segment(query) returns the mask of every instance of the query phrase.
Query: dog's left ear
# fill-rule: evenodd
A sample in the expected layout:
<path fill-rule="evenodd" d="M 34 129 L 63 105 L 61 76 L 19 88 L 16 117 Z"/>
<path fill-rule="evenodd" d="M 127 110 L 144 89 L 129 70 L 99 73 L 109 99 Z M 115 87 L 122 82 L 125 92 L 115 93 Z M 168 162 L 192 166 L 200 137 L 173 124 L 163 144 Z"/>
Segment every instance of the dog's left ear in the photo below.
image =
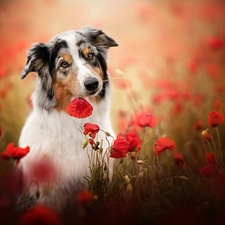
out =
<path fill-rule="evenodd" d="M 107 52 L 108 48 L 118 46 L 118 45 L 115 40 L 114 40 L 103 32 L 104 31 L 91 27 L 87 26 L 89 27 L 84 27 L 81 31 L 81 32 L 93 46 L 95 46 L 98 50 L 103 56 L 105 58 L 107 58 Z"/>

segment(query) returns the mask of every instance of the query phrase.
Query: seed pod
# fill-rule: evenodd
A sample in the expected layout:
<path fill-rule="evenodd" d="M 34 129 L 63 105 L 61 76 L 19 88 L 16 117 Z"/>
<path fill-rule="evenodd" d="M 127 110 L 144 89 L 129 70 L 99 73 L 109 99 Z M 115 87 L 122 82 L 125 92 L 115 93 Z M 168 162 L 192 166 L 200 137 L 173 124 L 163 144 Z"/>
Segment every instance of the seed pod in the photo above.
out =
<path fill-rule="evenodd" d="M 190 180 L 185 176 L 178 176 L 177 178 L 182 180 L 186 181 Z"/>
<path fill-rule="evenodd" d="M 86 148 L 89 142 L 88 143 L 88 139 L 85 139 L 82 144 L 82 149 Z"/>

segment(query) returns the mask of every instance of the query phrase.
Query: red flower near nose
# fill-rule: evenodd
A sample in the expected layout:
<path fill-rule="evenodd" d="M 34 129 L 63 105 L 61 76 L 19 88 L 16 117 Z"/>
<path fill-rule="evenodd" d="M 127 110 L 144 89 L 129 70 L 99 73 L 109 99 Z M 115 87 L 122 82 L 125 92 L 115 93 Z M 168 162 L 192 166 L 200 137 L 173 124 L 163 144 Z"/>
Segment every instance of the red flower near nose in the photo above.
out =
<path fill-rule="evenodd" d="M 218 112 L 215 110 L 214 110 L 210 112 L 208 118 L 208 123 L 211 128 L 217 127 L 218 125 L 222 124 L 222 123 L 224 120 L 224 115 L 222 113 Z"/>
<path fill-rule="evenodd" d="M 115 158 L 122 158 L 126 157 L 126 154 L 129 147 L 129 145 L 128 141 L 124 138 L 122 134 L 118 134 L 118 135 L 111 149 L 112 149 L 112 151 L 110 157 Z"/>
<path fill-rule="evenodd" d="M 158 138 L 155 143 L 153 147 L 154 152 L 154 156 L 156 156 L 166 150 L 173 150 L 177 147 L 176 146 L 175 142 L 171 139 L 163 137 L 159 138 Z"/>
<path fill-rule="evenodd" d="M 89 134 L 92 138 L 96 138 L 95 137 L 98 132 L 100 128 L 98 125 L 90 123 L 85 123 L 84 126 L 84 135 L 88 135 Z"/>
<path fill-rule="evenodd" d="M 77 99 L 76 97 L 73 101 L 72 100 L 68 106 L 67 105 L 66 111 L 70 116 L 78 118 L 84 118 L 88 117 L 92 114 L 93 108 L 91 104 L 83 98 L 79 97 Z"/>
<path fill-rule="evenodd" d="M 128 150 L 126 151 L 131 152 L 135 151 L 136 148 L 139 154 L 140 153 L 141 145 L 141 140 L 136 132 L 132 131 L 127 133 L 126 134 L 126 138 L 128 142 L 129 146 Z"/>
<path fill-rule="evenodd" d="M 25 148 L 18 147 L 14 147 L 14 144 L 13 143 L 9 143 L 7 146 L 5 151 L 1 153 L 2 158 L 7 160 L 8 159 L 13 158 L 15 160 L 19 160 L 23 157 L 27 155 L 28 152 L 29 154 L 30 148 L 28 146 Z"/>

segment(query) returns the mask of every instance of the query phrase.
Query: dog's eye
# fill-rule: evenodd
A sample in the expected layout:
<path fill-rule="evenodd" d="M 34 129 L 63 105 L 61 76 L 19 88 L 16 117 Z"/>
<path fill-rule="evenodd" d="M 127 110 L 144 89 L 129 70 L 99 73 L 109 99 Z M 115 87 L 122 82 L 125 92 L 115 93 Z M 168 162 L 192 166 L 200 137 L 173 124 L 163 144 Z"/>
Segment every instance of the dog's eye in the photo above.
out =
<path fill-rule="evenodd" d="M 87 59 L 89 60 L 93 60 L 95 56 L 94 53 L 90 52 L 89 54 L 88 52 Z"/>
<path fill-rule="evenodd" d="M 63 61 L 60 63 L 60 67 L 64 68 L 64 69 L 68 67 L 69 65 L 70 64 L 65 61 Z"/>

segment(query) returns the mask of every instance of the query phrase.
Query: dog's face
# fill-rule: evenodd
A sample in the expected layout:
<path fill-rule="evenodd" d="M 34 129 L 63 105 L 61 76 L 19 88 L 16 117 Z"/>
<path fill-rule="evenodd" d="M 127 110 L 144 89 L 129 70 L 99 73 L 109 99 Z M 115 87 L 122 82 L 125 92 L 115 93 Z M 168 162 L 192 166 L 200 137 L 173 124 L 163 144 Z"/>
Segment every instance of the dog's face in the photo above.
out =
<path fill-rule="evenodd" d="M 106 62 L 107 58 L 107 51 L 109 47 L 117 46 L 117 43 L 111 38 L 101 31 L 91 27 L 87 27 L 80 31 L 69 31 L 55 36 L 52 40 L 45 44 L 41 43 L 36 44 L 29 50 L 28 55 L 27 63 L 21 74 L 22 79 L 26 77 L 29 72 L 37 72 L 39 78 L 36 92 L 39 92 L 36 100 L 38 105 L 48 110 L 55 108 L 64 110 L 71 100 L 76 97 L 88 97 L 95 101 L 99 101 L 104 98 L 108 82 L 107 66 Z"/>

